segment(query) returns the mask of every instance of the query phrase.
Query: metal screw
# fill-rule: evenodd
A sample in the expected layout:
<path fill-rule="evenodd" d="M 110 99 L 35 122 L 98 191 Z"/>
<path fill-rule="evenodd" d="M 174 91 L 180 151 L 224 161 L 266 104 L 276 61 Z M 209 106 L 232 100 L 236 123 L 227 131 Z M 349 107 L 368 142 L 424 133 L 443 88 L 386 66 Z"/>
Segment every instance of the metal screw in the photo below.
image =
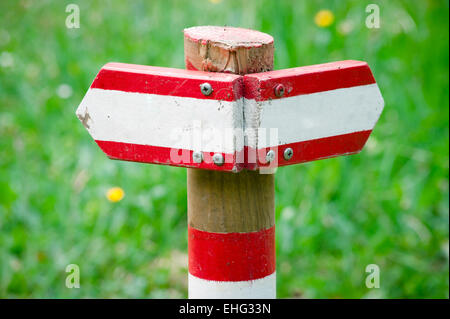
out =
<path fill-rule="evenodd" d="M 291 148 L 286 148 L 284 152 L 284 159 L 286 160 L 290 160 L 293 156 L 293 149 Z"/>
<path fill-rule="evenodd" d="M 273 150 L 269 150 L 266 155 L 266 162 L 268 163 L 272 162 L 275 158 L 275 152 Z"/>
<path fill-rule="evenodd" d="M 192 157 L 193 155 L 193 161 L 196 163 L 201 163 L 203 160 L 203 156 L 201 152 L 198 152 L 194 151 Z"/>
<path fill-rule="evenodd" d="M 210 83 L 204 82 L 206 83 L 202 83 L 200 86 L 201 91 L 203 95 L 208 96 L 213 92 L 213 91 L 212 87 Z"/>
<path fill-rule="evenodd" d="M 224 163 L 224 159 L 223 155 L 219 153 L 215 153 L 213 156 L 213 162 L 218 166 L 222 166 Z"/>
<path fill-rule="evenodd" d="M 281 97 L 283 96 L 285 92 L 285 88 L 283 84 L 280 84 L 276 85 L 274 90 L 275 94 L 277 97 Z"/>

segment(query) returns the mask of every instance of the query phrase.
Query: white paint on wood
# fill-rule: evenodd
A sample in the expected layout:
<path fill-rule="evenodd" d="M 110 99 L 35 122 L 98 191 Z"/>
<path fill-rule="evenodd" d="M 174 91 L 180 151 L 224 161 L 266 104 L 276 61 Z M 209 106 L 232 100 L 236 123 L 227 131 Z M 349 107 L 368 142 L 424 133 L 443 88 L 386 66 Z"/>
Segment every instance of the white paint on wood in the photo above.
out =
<path fill-rule="evenodd" d="M 244 105 L 245 119 L 245 127 L 248 138 L 247 145 L 251 147 L 264 148 L 344 134 L 373 129 L 383 109 L 384 102 L 377 84 L 366 85 L 320 92 L 273 100 L 260 101 L 246 100 Z M 269 128 L 278 128 L 278 141 L 270 140 Z M 267 134 L 258 133 L 258 129 L 267 129 Z"/>
<path fill-rule="evenodd" d="M 188 281 L 189 288 L 188 289 L 190 299 L 272 299 L 276 298 L 276 272 L 263 278 L 249 281 L 238 281 L 234 282 L 224 281 L 217 281 L 205 280 L 189 274 Z"/>
<path fill-rule="evenodd" d="M 235 153 L 243 148 L 243 141 L 237 140 L 240 135 L 235 135 L 233 128 L 243 128 L 242 107 L 242 99 L 233 102 L 161 95 L 157 95 L 98 89 L 89 89 L 77 111 L 77 115 L 85 119 L 85 123 L 89 132 L 95 140 L 108 141 L 167 147 L 178 149 L 186 149 L 209 152 Z"/>
<path fill-rule="evenodd" d="M 109 141 L 183 149 L 231 154 L 241 151 L 244 146 L 242 130 L 245 129 L 246 139 L 246 146 L 259 149 L 373 129 L 383 109 L 384 102 L 377 84 L 366 85 L 263 101 L 250 100 L 242 98 L 234 102 L 118 91 L 114 90 L 90 89 L 77 110 L 77 115 L 85 120 L 88 130 L 95 140 Z"/>

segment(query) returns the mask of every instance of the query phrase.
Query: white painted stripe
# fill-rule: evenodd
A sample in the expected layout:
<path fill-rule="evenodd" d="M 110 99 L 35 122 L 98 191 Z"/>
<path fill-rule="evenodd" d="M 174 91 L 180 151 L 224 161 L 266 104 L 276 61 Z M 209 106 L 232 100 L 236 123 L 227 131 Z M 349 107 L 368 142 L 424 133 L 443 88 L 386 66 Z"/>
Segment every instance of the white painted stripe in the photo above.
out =
<path fill-rule="evenodd" d="M 240 151 L 243 147 L 243 141 L 237 141 L 233 128 L 237 127 L 242 128 L 243 124 L 242 99 L 234 102 L 137 93 L 98 89 L 89 89 L 89 90 L 77 110 L 77 115 L 85 118 L 88 113 L 87 122 L 89 132 L 95 140 L 111 141 L 147 145 L 214 152 L 232 153 L 236 150 Z"/>
<path fill-rule="evenodd" d="M 247 281 L 227 282 L 229 281 L 214 281 L 201 279 L 190 274 L 188 276 L 188 284 L 189 298 L 192 299 L 272 299 L 276 298 L 276 271 L 274 273 L 263 278 L 255 280 Z"/>
<path fill-rule="evenodd" d="M 370 84 L 361 86 L 339 89 L 260 102 L 245 100 L 245 122 L 246 132 L 248 136 L 247 146 L 262 148 L 344 134 L 373 129 L 383 109 L 384 102 L 377 84 Z M 270 135 L 269 128 L 278 128 L 278 138 L 274 140 Z"/>
<path fill-rule="evenodd" d="M 88 130 L 94 139 L 98 140 L 167 147 L 178 149 L 200 150 L 206 152 L 220 152 L 230 154 L 243 149 L 243 135 L 239 132 L 245 121 L 245 129 L 247 136 L 246 145 L 255 148 L 263 148 L 373 129 L 383 109 L 384 102 L 377 84 L 366 85 L 259 102 L 241 99 L 233 102 L 117 91 L 113 90 L 90 89 L 77 110 L 77 115 L 84 118 L 89 114 L 87 120 Z M 277 129 L 277 137 L 273 132 L 273 128 Z"/>

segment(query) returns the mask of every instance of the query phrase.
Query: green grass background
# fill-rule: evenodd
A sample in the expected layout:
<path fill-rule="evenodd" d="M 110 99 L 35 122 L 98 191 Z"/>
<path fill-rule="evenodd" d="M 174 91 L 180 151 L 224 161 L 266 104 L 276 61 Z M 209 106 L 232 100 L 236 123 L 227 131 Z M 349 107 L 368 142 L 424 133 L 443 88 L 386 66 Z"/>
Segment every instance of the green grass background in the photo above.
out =
<path fill-rule="evenodd" d="M 385 100 L 385 109 L 366 147 L 361 154 L 281 168 L 276 175 L 277 297 L 328 298 L 449 298 L 449 1 L 349 1 L 240 1 L 224 0 L 216 4 L 205 0 L 187 1 L 61 1 L 1 0 L 0 5 L 0 298 L 76 298 L 80 297 L 169 298 L 187 297 L 186 169 L 108 160 L 98 148 L 75 116 L 75 110 L 101 66 L 110 61 L 183 68 L 183 28 L 198 25 L 226 25 L 253 28 L 274 35 L 276 48 L 274 68 L 279 69 L 346 59 L 366 60 L 371 67 Z M 65 267 L 71 263 L 79 264 L 81 272 L 81 289 L 65 288 Z M 365 266 L 374 263 L 380 266 L 381 288 L 368 290 L 365 285 Z M 373 2 L 380 6 L 381 29 L 365 28 L 366 5 Z M 65 8 L 68 3 L 78 4 L 81 11 L 81 29 L 67 29 Z M 336 20 L 329 28 L 320 28 L 314 24 L 314 16 L 321 9 L 331 9 Z M 112 186 L 121 186 L 127 195 L 120 203 L 109 203 L 104 194 Z M 63 83 L 71 87 L 73 93 L 65 99 L 56 93 Z"/>

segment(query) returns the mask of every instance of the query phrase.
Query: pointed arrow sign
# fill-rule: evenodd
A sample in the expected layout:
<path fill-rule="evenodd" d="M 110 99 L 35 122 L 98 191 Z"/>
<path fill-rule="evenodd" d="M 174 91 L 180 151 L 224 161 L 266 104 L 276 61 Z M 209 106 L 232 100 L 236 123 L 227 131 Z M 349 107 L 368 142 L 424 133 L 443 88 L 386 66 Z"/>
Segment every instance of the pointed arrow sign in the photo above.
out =
<path fill-rule="evenodd" d="M 275 155 L 276 166 L 281 166 L 349 154 L 357 153 L 363 148 L 383 109 L 384 101 L 370 69 L 365 62 L 350 60 L 247 75 L 244 77 L 245 95 L 245 121 L 248 149 L 258 155 L 257 166 L 262 167 L 269 165 L 264 155 L 271 149 Z M 269 130 L 276 127 L 275 134 L 258 134 Z"/>
<path fill-rule="evenodd" d="M 243 143 L 239 145 L 230 129 L 242 126 L 242 108 L 241 77 L 233 74 L 213 73 L 116 63 L 108 63 L 101 69 L 77 110 L 76 114 L 99 146 L 110 158 L 130 161 L 231 171 L 237 168 L 236 154 L 243 151 Z M 221 154 L 225 160 L 222 166 L 214 164 L 211 157 L 216 153 Z M 202 93 L 201 85 L 206 83 L 212 87 L 210 95 Z M 202 161 L 198 163 L 192 160 L 194 151 L 200 152 Z"/>
<path fill-rule="evenodd" d="M 363 147 L 380 115 L 384 104 L 380 91 L 367 64 L 359 61 L 341 61 L 325 64 L 239 76 L 231 74 L 194 71 L 116 63 L 109 63 L 101 69 L 76 112 L 78 117 L 99 146 L 110 158 L 131 161 L 229 171 L 239 171 L 244 168 L 251 169 L 270 166 L 281 166 L 359 152 Z M 217 161 L 215 156 L 220 156 L 224 161 Z"/>

